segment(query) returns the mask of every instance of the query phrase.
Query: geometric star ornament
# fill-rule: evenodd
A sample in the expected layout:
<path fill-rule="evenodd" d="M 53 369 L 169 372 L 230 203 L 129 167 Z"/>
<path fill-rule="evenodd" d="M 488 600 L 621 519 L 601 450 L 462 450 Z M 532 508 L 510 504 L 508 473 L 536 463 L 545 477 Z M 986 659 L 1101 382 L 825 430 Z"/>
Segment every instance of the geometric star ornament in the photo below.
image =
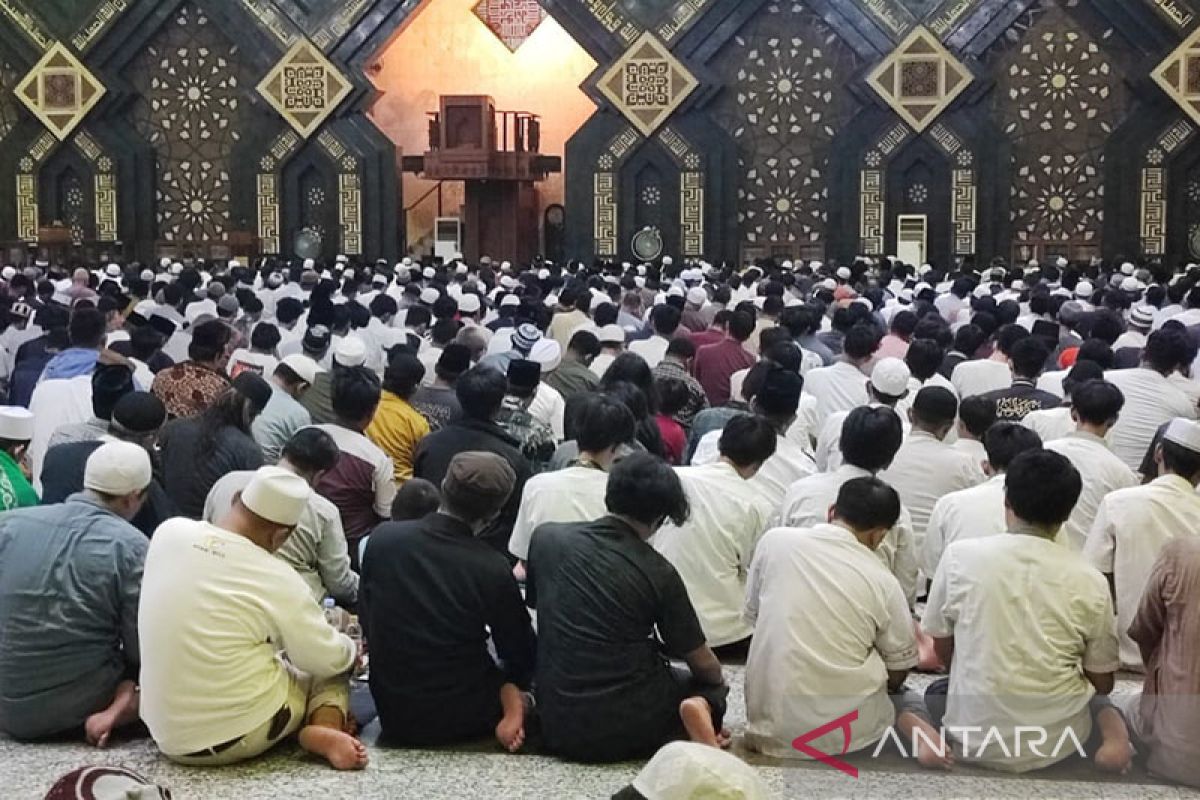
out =
<path fill-rule="evenodd" d="M 307 39 L 300 38 L 263 79 L 257 87 L 259 94 L 306 140 L 331 114 L 352 89 L 350 81 Z"/>
<path fill-rule="evenodd" d="M 1158 84 L 1195 122 L 1200 123 L 1200 29 L 1197 29 L 1161 62 L 1150 74 Z"/>
<path fill-rule="evenodd" d="M 510 51 L 515 52 L 531 35 L 548 15 L 536 0 L 481 0 L 471 9 L 475 15 Z"/>
<path fill-rule="evenodd" d="M 919 26 L 900 43 L 868 77 L 868 83 L 893 110 L 918 132 L 922 131 L 964 91 L 973 79 L 972 73 L 948 51 L 944 48 L 936 37 L 923 26 Z"/>
<path fill-rule="evenodd" d="M 650 31 L 645 31 L 599 80 L 598 88 L 644 136 L 650 137 L 659 126 L 664 123 L 698 86 L 699 82 Z"/>
<path fill-rule="evenodd" d="M 60 140 L 64 140 L 96 104 L 105 92 L 105 88 L 83 64 L 61 43 L 55 42 L 16 87 L 14 95 Z"/>

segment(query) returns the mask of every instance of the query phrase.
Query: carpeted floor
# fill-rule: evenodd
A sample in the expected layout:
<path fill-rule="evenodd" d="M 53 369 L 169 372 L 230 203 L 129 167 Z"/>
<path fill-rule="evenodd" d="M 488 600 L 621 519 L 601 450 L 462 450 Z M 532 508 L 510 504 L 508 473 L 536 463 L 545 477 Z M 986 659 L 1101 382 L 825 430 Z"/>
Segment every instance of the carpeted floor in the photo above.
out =
<path fill-rule="evenodd" d="M 599 766 L 569 764 L 537 754 L 505 755 L 491 742 L 445 750 L 393 750 L 376 746 L 377 724 L 366 726 L 363 737 L 370 746 L 371 765 L 360 773 L 337 773 L 309 758 L 295 746 L 283 747 L 249 764 L 215 769 L 183 768 L 161 759 L 149 739 L 122 740 L 104 752 L 76 743 L 24 745 L 0 738 L 0 800 L 39 800 L 57 777 L 84 764 L 122 764 L 170 788 L 176 800 L 357 800 L 364 798 L 428 800 L 465 800 L 469 798 L 551 800 L 574 798 L 607 798 L 631 781 L 642 764 L 633 763 Z M 962 766 L 947 774 L 927 772 L 897 755 L 847 757 L 861 771 L 857 779 L 812 762 L 782 763 L 745 754 L 735 742 L 734 752 L 753 763 L 777 798 L 1021 798 L 1200 798 L 1199 792 L 1163 784 L 1139 770 L 1121 779 L 1098 779 L 1086 762 L 1064 763 L 1030 777 L 1011 776 Z M 737 733 L 745 723 L 741 667 L 731 667 L 730 725 Z"/>

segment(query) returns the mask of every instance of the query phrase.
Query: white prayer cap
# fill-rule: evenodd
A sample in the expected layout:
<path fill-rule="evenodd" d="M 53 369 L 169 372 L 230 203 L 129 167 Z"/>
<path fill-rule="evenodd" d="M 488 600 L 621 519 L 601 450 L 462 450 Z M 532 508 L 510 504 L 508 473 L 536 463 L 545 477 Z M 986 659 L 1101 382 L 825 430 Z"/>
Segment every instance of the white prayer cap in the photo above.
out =
<path fill-rule="evenodd" d="M 673 296 L 680 297 L 686 297 L 684 290 L 680 286 L 676 285 L 671 285 L 665 294 L 669 297 Z"/>
<path fill-rule="evenodd" d="M 1200 423 L 1182 418 L 1175 418 L 1169 424 L 1163 435 L 1163 441 L 1169 441 L 1196 453 L 1200 453 Z"/>
<path fill-rule="evenodd" d="M 338 254 L 335 259 L 335 263 L 343 264 L 348 263 L 348 258 L 343 254 Z"/>
<path fill-rule="evenodd" d="M 18 406 L 0 406 L 0 439 L 16 442 L 29 441 L 33 438 L 34 430 L 34 416 L 28 409 Z"/>
<path fill-rule="evenodd" d="M 468 266 L 460 262 L 455 266 L 455 273 L 459 275 L 464 275 L 468 273 Z"/>
<path fill-rule="evenodd" d="M 670 256 L 663 256 L 661 261 L 664 266 L 669 266 L 673 264 L 673 258 Z"/>
<path fill-rule="evenodd" d="M 914 296 L 918 296 L 923 292 L 928 290 L 932 290 L 932 287 L 926 282 L 918 282 L 913 288 Z"/>
<path fill-rule="evenodd" d="M 154 282 L 155 277 L 155 273 L 149 269 L 145 269 L 141 271 L 139 276 L 141 280 L 150 283 Z"/>
<path fill-rule="evenodd" d="M 848 267 L 842 266 L 844 267 L 839 267 L 836 271 L 836 275 L 838 279 L 844 280 L 848 280 L 853 276 L 851 271 Z"/>
<path fill-rule="evenodd" d="M 451 283 L 446 288 L 446 293 L 457 302 L 461 298 L 464 293 L 461 286 L 456 283 Z"/>
<path fill-rule="evenodd" d="M 396 273 L 401 273 L 407 270 L 407 265 L 402 262 L 398 262 L 394 265 L 393 272 Z"/>
<path fill-rule="evenodd" d="M 910 288 L 906 288 L 899 290 L 898 299 L 901 303 L 910 304 L 913 299 L 913 290 Z"/>
<path fill-rule="evenodd" d="M 973 290 L 973 295 L 977 298 L 983 298 L 991 295 L 992 293 L 990 284 L 985 283 L 981 283 Z"/>
<path fill-rule="evenodd" d="M 646 284 L 646 278 L 639 275 L 634 278 L 634 284 L 637 289 L 644 289 Z"/>
<path fill-rule="evenodd" d="M 548 269 L 543 268 L 537 271 L 537 278 L 540 280 L 545 280 L 550 277 L 550 273 Z"/>
<path fill-rule="evenodd" d="M 499 285 L 505 289 L 514 289 L 517 285 L 517 280 L 508 275 L 503 275 L 499 281 Z"/>
<path fill-rule="evenodd" d="M 10 265 L 0 270 L 0 277 L 7 281 L 12 279 L 17 273 L 16 268 Z"/>
<path fill-rule="evenodd" d="M 506 272 L 511 269 L 511 263 L 508 261 L 502 261 L 500 267 L 501 271 Z"/>
<path fill-rule="evenodd" d="M 1124 262 L 1120 268 L 1120 272 L 1124 275 L 1130 276 L 1134 274 L 1135 270 L 1134 264 L 1130 262 Z"/>
<path fill-rule="evenodd" d="M 1129 293 L 1136 293 L 1141 291 L 1145 288 L 1141 282 L 1135 277 L 1130 276 L 1125 278 L 1120 285 L 1120 290 Z"/>
<path fill-rule="evenodd" d="M 350 279 L 355 278 L 356 274 L 355 270 L 351 268 L 347 268 L 342 273 L 345 278 Z"/>
<path fill-rule="evenodd" d="M 1155 316 L 1154 310 L 1151 306 L 1139 305 L 1131 309 L 1129 316 L 1130 324 L 1135 326 L 1144 328 L 1149 327 L 1153 324 Z"/>
<path fill-rule="evenodd" d="M 1012 291 L 1016 292 L 1020 292 L 1025 291 L 1026 287 L 1024 281 L 1018 279 L 1013 281 L 1010 287 Z"/>
<path fill-rule="evenodd" d="M 436 288 L 428 287 L 421 291 L 419 297 L 419 301 L 427 305 L 431 305 L 439 299 L 440 294 Z"/>
<path fill-rule="evenodd" d="M 287 527 L 294 527 L 307 507 L 312 491 L 307 481 L 294 473 L 277 466 L 264 466 L 257 471 L 241 494 L 241 503 L 255 515 L 275 524 Z"/>
<path fill-rule="evenodd" d="M 695 287 L 688 290 L 686 297 L 687 302 L 697 306 L 701 306 L 707 301 L 708 297 L 706 291 L 700 287 Z"/>
<path fill-rule="evenodd" d="M 551 338 L 542 338 L 535 343 L 529 352 L 529 360 L 536 362 L 540 365 L 542 375 L 549 373 L 558 367 L 561 362 L 562 351 L 558 342 Z"/>
<path fill-rule="evenodd" d="M 686 282 L 698 282 L 703 280 L 703 272 L 697 268 L 692 268 L 681 271 L 680 277 Z"/>
<path fill-rule="evenodd" d="M 359 367 L 366 361 L 367 349 L 363 340 L 355 336 L 346 336 L 338 342 L 333 353 L 333 359 L 336 364 L 345 367 Z"/>
<path fill-rule="evenodd" d="M 458 308 L 461 313 L 472 314 L 478 312 L 481 307 L 479 296 L 475 294 L 468 293 L 462 295 L 458 302 Z"/>
<path fill-rule="evenodd" d="M 175 275 L 180 275 L 183 271 L 184 268 L 181 262 L 173 262 L 170 266 L 170 274 Z"/>
<path fill-rule="evenodd" d="M 919 275 L 923 276 L 932 271 L 932 266 L 928 264 L 923 264 L 918 270 Z"/>
<path fill-rule="evenodd" d="M 316 263 L 314 259 L 310 258 L 306 258 L 303 262 L 302 266 L 304 270 L 315 270 Z"/>
<path fill-rule="evenodd" d="M 386 275 L 378 274 L 378 273 L 372 276 L 371 281 L 373 285 L 385 285 L 390 281 Z"/>
<path fill-rule="evenodd" d="M 597 333 L 598 340 L 602 343 L 624 343 L 626 338 L 626 334 L 623 328 L 619 325 L 614 323 L 600 327 Z"/>
<path fill-rule="evenodd" d="M 815 260 L 809 263 L 809 267 L 813 270 L 819 270 L 825 265 L 819 260 Z"/>
<path fill-rule="evenodd" d="M 230 259 L 227 265 L 230 270 L 240 268 L 243 266 L 237 259 Z"/>
<path fill-rule="evenodd" d="M 403 257 L 400 263 L 405 266 L 409 266 L 413 263 L 411 257 Z"/>
<path fill-rule="evenodd" d="M 1059 268 L 1059 269 L 1063 269 L 1067 267 L 1069 263 L 1067 259 L 1063 256 L 1060 256 L 1056 259 L 1055 266 Z"/>
<path fill-rule="evenodd" d="M 1041 266 L 1037 259 L 1030 259 L 1027 263 L 1027 267 L 1030 269 L 1037 269 Z"/>
<path fill-rule="evenodd" d="M 837 284 L 835 280 L 831 278 L 826 278 L 821 284 L 821 288 L 829 290 L 834 290 L 837 288 Z"/>
<path fill-rule="evenodd" d="M 516 306 L 520 306 L 520 298 L 515 294 L 506 294 L 500 302 L 500 307 Z"/>
<path fill-rule="evenodd" d="M 422 277 L 425 279 L 432 279 L 436 276 L 436 272 L 433 267 L 425 267 L 422 271 Z"/>
<path fill-rule="evenodd" d="M 1089 299 L 1094 293 L 1094 285 L 1088 281 L 1080 281 L 1077 285 L 1075 291 L 1075 296 L 1082 299 Z"/>
<path fill-rule="evenodd" d="M 115 263 L 109 263 L 105 269 L 105 274 L 110 277 L 120 277 L 122 273 L 121 267 Z"/>
<path fill-rule="evenodd" d="M 636 269 L 637 275 L 641 276 L 645 276 L 647 273 L 647 269 L 645 265 L 639 265 Z"/>
<path fill-rule="evenodd" d="M 319 372 L 323 371 L 317 362 L 305 355 L 301 354 L 292 354 L 282 359 L 280 363 L 288 367 L 307 383 L 312 384 Z"/>
<path fill-rule="evenodd" d="M 784 260 L 780 265 L 781 269 L 785 271 L 792 271 L 794 265 L 791 260 Z"/>
<path fill-rule="evenodd" d="M 900 396 L 906 393 L 911 375 L 910 369 L 903 360 L 893 357 L 886 357 L 877 362 L 872 371 L 870 381 L 875 390 L 883 394 L 894 397 Z"/>
<path fill-rule="evenodd" d="M 165 270 L 171 266 L 172 260 L 170 257 L 164 256 L 159 259 L 159 268 Z"/>
<path fill-rule="evenodd" d="M 633 789 L 647 800 L 676 800 L 680 798 L 710 798 L 714 800 L 766 800 L 771 796 L 754 768 L 735 756 L 714 747 L 692 742 L 675 741 L 663 746 L 637 775 L 632 784 Z"/>
<path fill-rule="evenodd" d="M 122 496 L 145 489 L 152 480 L 152 469 L 149 456 L 144 448 L 133 443 L 113 440 L 103 444 L 90 455 L 86 462 L 83 486 L 87 489 L 113 496 Z"/>

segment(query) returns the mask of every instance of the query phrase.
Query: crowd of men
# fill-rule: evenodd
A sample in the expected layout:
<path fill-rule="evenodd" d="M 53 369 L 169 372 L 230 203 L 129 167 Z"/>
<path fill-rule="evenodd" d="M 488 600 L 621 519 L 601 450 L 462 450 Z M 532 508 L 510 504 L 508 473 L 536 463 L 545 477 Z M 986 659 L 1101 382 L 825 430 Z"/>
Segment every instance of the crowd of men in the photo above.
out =
<path fill-rule="evenodd" d="M 1200 379 L 1200 268 L 1066 263 L 944 271 L 882 259 L 838 267 L 790 261 L 737 269 L 663 259 L 655 264 L 353 263 L 341 257 L 329 264 L 171 262 L 64 271 L 45 265 L 0 273 L 0 550 L 0 731 L 26 741 L 76 732 L 103 747 L 119 729 L 143 723 L 165 757 L 184 764 L 221 765 L 252 758 L 291 736 L 338 769 L 362 768 L 368 759 L 349 711 L 349 678 L 369 650 L 369 684 L 386 744 L 437 746 L 493 736 L 510 752 L 535 739 L 545 751 L 580 762 L 646 758 L 675 739 L 726 747 L 724 660 L 745 660 L 746 748 L 783 759 L 869 750 L 892 732 L 932 769 L 963 762 L 1020 773 L 1084 753 L 1102 772 L 1125 773 L 1137 758 L 1156 776 L 1200 787 Z M 1112 696 L 1120 669 L 1145 674 L 1140 694 Z M 920 694 L 906 687 L 911 670 L 946 674 Z M 358 614 L 362 637 L 339 630 L 335 605 Z M 797 748 L 796 737 L 819 728 L 826 733 Z M 1021 741 L 1036 729 L 1046 746 Z"/>

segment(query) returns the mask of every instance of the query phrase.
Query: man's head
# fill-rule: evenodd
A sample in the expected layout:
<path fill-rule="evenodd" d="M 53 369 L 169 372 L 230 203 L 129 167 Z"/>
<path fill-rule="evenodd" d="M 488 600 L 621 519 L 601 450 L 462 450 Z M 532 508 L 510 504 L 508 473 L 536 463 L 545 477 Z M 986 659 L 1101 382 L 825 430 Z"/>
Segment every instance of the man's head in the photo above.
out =
<path fill-rule="evenodd" d="M 960 437 L 982 441 L 987 430 L 995 423 L 997 411 L 995 401 L 980 395 L 974 395 L 964 399 L 960 404 L 958 412 L 959 420 L 958 432 Z"/>
<path fill-rule="evenodd" d="M 24 407 L 18 406 L 0 406 L 0 450 L 9 454 L 15 461 L 20 462 L 24 455 L 34 435 L 34 415 Z"/>
<path fill-rule="evenodd" d="M 982 440 L 987 456 L 987 462 L 982 465 L 988 475 L 997 475 L 1006 472 L 1013 460 L 1023 452 L 1040 449 L 1042 445 L 1041 439 L 1035 431 L 1017 423 L 1002 422 L 989 427 Z"/>
<path fill-rule="evenodd" d="M 311 359 L 318 362 L 322 360 L 327 353 L 332 341 L 332 333 L 329 327 L 323 324 L 316 324 L 308 327 L 302 341 L 302 352 Z"/>
<path fill-rule="evenodd" d="M 672 339 L 669 343 L 666 352 L 666 358 L 676 362 L 685 366 L 689 365 L 694 357 L 696 352 L 695 344 L 688 338 L 683 336 L 679 336 Z"/>
<path fill-rule="evenodd" d="M 1164 375 L 1169 375 L 1188 361 L 1189 344 L 1186 331 L 1176 326 L 1164 327 L 1149 336 L 1143 352 L 1143 361 L 1144 365 Z"/>
<path fill-rule="evenodd" d="M 280 361 L 273 374 L 275 382 L 284 391 L 292 397 L 297 399 L 307 391 L 315 381 L 318 374 L 323 371 L 315 361 L 303 354 L 292 354 Z"/>
<path fill-rule="evenodd" d="M 930 434 L 940 440 L 944 439 L 954 424 L 958 411 L 958 402 L 953 393 L 943 387 L 926 386 L 918 392 L 910 410 L 910 419 L 914 428 Z"/>
<path fill-rule="evenodd" d="M 719 450 L 721 457 L 731 465 L 743 479 L 747 480 L 753 477 L 767 460 L 774 455 L 778 441 L 778 436 L 774 425 L 766 418 L 753 415 L 737 415 L 727 423 L 719 439 Z"/>
<path fill-rule="evenodd" d="M 908 394 L 911 372 L 908 366 L 903 360 L 893 357 L 888 357 L 879 360 L 872 370 L 868 386 L 871 396 L 881 404 L 893 407 Z"/>
<path fill-rule="evenodd" d="M 747 341 L 755 329 L 757 323 L 754 315 L 744 311 L 735 311 L 729 316 L 728 329 L 728 333 L 731 338 L 740 343 Z"/>
<path fill-rule="evenodd" d="M 362 432 L 371 421 L 381 397 L 381 385 L 378 376 L 370 369 L 360 366 L 335 368 L 331 377 L 331 405 L 339 424 L 352 430 Z"/>
<path fill-rule="evenodd" d="M 536 361 L 523 359 L 515 359 L 509 362 L 507 373 L 508 395 L 522 400 L 525 406 L 532 402 L 540 382 L 541 367 Z"/>
<path fill-rule="evenodd" d="M 462 374 L 471 368 L 471 351 L 464 345 L 456 343 L 451 343 L 444 348 L 435 365 L 435 374 L 437 378 L 450 385 L 454 385 Z"/>
<path fill-rule="evenodd" d="M 760 386 L 753 388 L 751 404 L 755 413 L 763 416 L 778 429 L 790 424 L 796 415 L 803 386 L 803 380 L 799 374 L 793 371 L 773 365 L 767 365 Z M 744 386 L 743 391 L 751 391 Z M 751 382 L 748 375 L 746 383 Z"/>
<path fill-rule="evenodd" d="M 828 510 L 828 521 L 846 528 L 865 546 L 872 550 L 877 549 L 890 529 L 894 526 L 900 517 L 901 505 L 897 492 L 885 482 L 873 476 L 851 479 L 843 484 L 839 490 L 835 504 Z"/>
<path fill-rule="evenodd" d="M 152 468 L 149 455 L 144 448 L 130 442 L 110 441 L 97 448 L 86 460 L 83 489 L 105 505 L 110 511 L 128 521 L 136 515 L 144 502 L 146 489 L 152 479 Z"/>
<path fill-rule="evenodd" d="M 103 346 L 107 329 L 107 323 L 104 313 L 94 308 L 82 308 L 73 312 L 71 316 L 68 330 L 71 347 L 100 350 Z"/>
<path fill-rule="evenodd" d="M 839 444 L 845 463 L 876 473 L 890 465 L 903 441 L 903 427 L 900 419 L 892 408 L 861 406 L 852 410 L 844 421 Z"/>
<path fill-rule="evenodd" d="M 634 441 L 636 425 L 633 415 L 625 405 L 605 394 L 589 393 L 572 414 L 572 431 L 582 459 L 586 458 L 605 468 L 611 464 L 622 447 Z"/>
<path fill-rule="evenodd" d="M 248 484 L 236 497 L 233 509 L 219 524 L 226 529 L 242 535 L 269 552 L 274 553 L 285 543 L 298 523 L 310 500 L 312 490 L 308 482 L 298 474 L 278 466 L 264 466 L 257 471 Z"/>
<path fill-rule="evenodd" d="M 1072 513 L 1082 489 L 1081 475 L 1066 457 L 1054 451 L 1042 449 L 1032 449 L 1017 456 L 1009 465 L 1005 479 L 1005 506 L 1009 528 L 1022 524 L 1037 527 L 1048 537 L 1052 537 Z"/>
<path fill-rule="evenodd" d="M 1155 460 L 1158 466 L 1159 475 L 1170 474 L 1178 475 L 1194 485 L 1200 483 L 1200 423 L 1182 418 L 1175 418 L 1169 423 L 1155 452 Z"/>
<path fill-rule="evenodd" d="M 271 323 L 261 322 L 256 325 L 251 333 L 250 342 L 253 350 L 260 353 L 273 354 L 281 339 L 281 335 L 277 327 Z"/>
<path fill-rule="evenodd" d="M 270 386 L 262 377 L 252 372 L 241 372 L 232 382 L 229 392 L 233 393 L 241 404 L 243 409 L 242 416 L 243 425 L 240 426 L 244 432 L 249 432 L 251 423 L 263 410 L 270 399 L 272 394 Z"/>
<path fill-rule="evenodd" d="M 288 468 L 307 481 L 310 486 L 315 486 L 324 474 L 335 466 L 340 456 L 340 451 L 334 439 L 325 431 L 316 427 L 305 427 L 294 433 L 283 448 L 280 466 Z"/>
<path fill-rule="evenodd" d="M 680 323 L 681 313 L 677 308 L 664 304 L 656 306 L 652 311 L 650 320 L 655 333 L 659 336 L 669 339 L 673 336 Z"/>
<path fill-rule="evenodd" d="M 843 344 L 843 350 L 847 359 L 856 364 L 863 363 L 869 360 L 879 347 L 880 339 L 877 331 L 873 326 L 866 324 L 856 324 L 847 331 Z"/>
<path fill-rule="evenodd" d="M 438 510 L 441 503 L 441 496 L 437 486 L 426 480 L 419 478 L 411 478 L 399 487 L 392 504 L 390 517 L 392 521 L 403 521 L 420 519 Z"/>
<path fill-rule="evenodd" d="M 416 390 L 420 386 L 425 374 L 425 367 L 417 357 L 401 350 L 391 357 L 386 368 L 382 384 L 383 389 L 405 400 L 409 399 Z"/>
<path fill-rule="evenodd" d="M 93 414 L 98 418 L 106 421 L 111 420 L 113 410 L 118 401 L 127 394 L 136 390 L 132 371 L 123 364 L 98 364 L 93 372 L 91 381 L 92 389 L 92 404 Z"/>
<path fill-rule="evenodd" d="M 596 334 L 588 330 L 579 330 L 572 336 L 568 344 L 568 351 L 572 359 L 585 365 L 590 365 L 593 359 L 600 354 L 601 346 Z"/>
<path fill-rule="evenodd" d="M 893 317 L 889 329 L 891 334 L 902 339 L 907 340 L 911 338 L 916 328 L 918 321 L 917 315 L 910 311 L 903 310 L 898 312 Z"/>
<path fill-rule="evenodd" d="M 1050 354 L 1046 346 L 1039 337 L 1032 336 L 1023 337 L 1013 345 L 1008 353 L 1009 360 L 1015 377 L 1028 380 L 1035 380 L 1042 373 L 1046 361 Z"/>
<path fill-rule="evenodd" d="M 167 413 L 165 406 L 159 398 L 149 392 L 143 391 L 134 391 L 126 394 L 119 399 L 113 408 L 109 425 L 109 433 L 119 439 L 137 444 L 145 448 L 153 447 L 162 426 L 166 421 Z"/>
<path fill-rule="evenodd" d="M 188 348 L 189 359 L 222 371 L 228 359 L 230 343 L 232 339 L 232 329 L 226 324 L 218 320 L 212 320 L 198 324 L 192 330 L 192 338 Z"/>
<path fill-rule="evenodd" d="M 610 471 L 606 487 L 605 502 L 608 512 L 635 524 L 641 537 L 646 540 L 668 520 L 681 527 L 690 516 L 690 505 L 679 478 L 675 471 L 660 459 L 647 453 L 634 453 L 616 463 Z"/>
<path fill-rule="evenodd" d="M 938 372 L 944 357 L 944 352 L 941 346 L 936 340 L 927 338 L 916 338 L 911 341 L 904 359 L 913 377 L 923 384 L 931 378 Z"/>
<path fill-rule="evenodd" d="M 1087 426 L 1095 434 L 1102 437 L 1115 425 L 1125 401 L 1122 391 L 1115 385 L 1101 379 L 1084 381 L 1073 386 L 1071 392 L 1071 417 L 1081 427 Z"/>
<path fill-rule="evenodd" d="M 462 375 L 457 381 L 455 391 L 465 418 L 480 421 L 490 421 L 494 419 L 500 408 L 508 388 L 507 376 L 494 369 L 477 365 Z"/>
<path fill-rule="evenodd" d="M 508 500 L 516 483 L 515 471 L 504 458 L 494 453 L 469 451 L 459 453 L 451 460 L 441 487 L 441 507 L 448 514 L 466 523 L 477 533 L 481 531 L 496 518 Z"/>

